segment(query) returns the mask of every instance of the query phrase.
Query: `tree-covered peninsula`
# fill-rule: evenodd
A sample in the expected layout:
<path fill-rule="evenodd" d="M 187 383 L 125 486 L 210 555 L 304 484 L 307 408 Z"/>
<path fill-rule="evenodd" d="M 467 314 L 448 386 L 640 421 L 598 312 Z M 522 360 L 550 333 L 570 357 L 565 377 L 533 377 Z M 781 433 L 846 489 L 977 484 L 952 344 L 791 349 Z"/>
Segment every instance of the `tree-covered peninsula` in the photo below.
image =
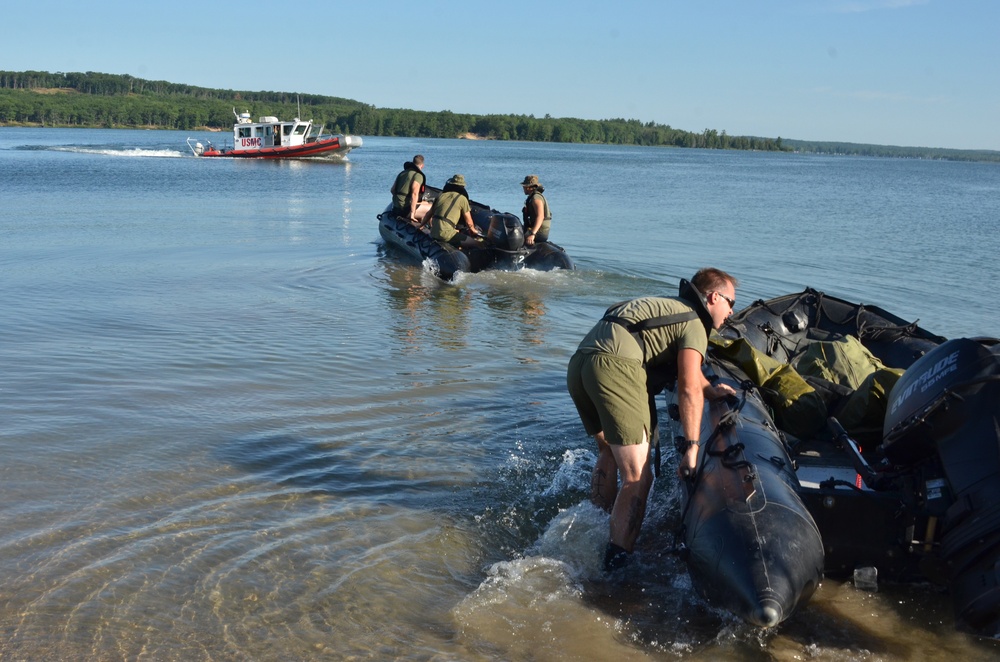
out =
<path fill-rule="evenodd" d="M 344 98 L 292 92 L 244 91 L 205 88 L 116 74 L 0 71 L 0 126 L 19 125 L 61 127 L 158 128 L 190 131 L 200 129 L 229 130 L 234 122 L 233 110 L 249 110 L 253 116 L 274 115 L 284 119 L 299 116 L 313 119 L 333 132 L 360 135 L 450 138 L 472 136 L 486 139 L 772 151 L 791 151 L 835 154 L 1000 162 L 1000 152 L 822 142 L 731 135 L 710 128 L 698 133 L 635 119 L 588 120 L 527 115 L 482 115 L 381 108 Z"/>
<path fill-rule="evenodd" d="M 290 92 L 220 90 L 104 73 L 18 72 L 0 71 L 0 124 L 63 127 L 146 128 L 189 130 L 208 128 L 229 130 L 234 122 L 233 109 L 248 109 L 254 115 L 272 115 L 284 118 L 299 116 L 311 118 L 334 132 L 361 135 L 453 138 L 470 135 L 487 139 L 762 150 L 783 150 L 781 139 L 735 136 L 709 129 L 696 133 L 633 119 L 588 120 L 517 115 L 485 115 L 379 108 L 350 99 Z"/>

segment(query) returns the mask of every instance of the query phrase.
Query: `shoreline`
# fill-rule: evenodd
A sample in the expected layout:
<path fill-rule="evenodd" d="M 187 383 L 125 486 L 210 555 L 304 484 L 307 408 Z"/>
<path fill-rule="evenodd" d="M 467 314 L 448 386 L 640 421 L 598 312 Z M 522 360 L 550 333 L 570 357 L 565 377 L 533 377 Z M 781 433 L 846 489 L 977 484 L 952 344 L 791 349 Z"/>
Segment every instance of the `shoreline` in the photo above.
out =
<path fill-rule="evenodd" d="M 181 129 L 176 129 L 167 127 L 160 125 L 144 125 L 140 126 L 132 125 L 116 125 L 108 126 L 104 124 L 49 124 L 34 122 L 0 122 L 0 128 L 56 128 L 79 129 L 108 129 L 131 130 L 155 130 L 184 131 Z M 194 131 L 211 132 L 215 133 L 227 131 L 228 129 L 204 126 L 199 126 L 187 130 Z"/>

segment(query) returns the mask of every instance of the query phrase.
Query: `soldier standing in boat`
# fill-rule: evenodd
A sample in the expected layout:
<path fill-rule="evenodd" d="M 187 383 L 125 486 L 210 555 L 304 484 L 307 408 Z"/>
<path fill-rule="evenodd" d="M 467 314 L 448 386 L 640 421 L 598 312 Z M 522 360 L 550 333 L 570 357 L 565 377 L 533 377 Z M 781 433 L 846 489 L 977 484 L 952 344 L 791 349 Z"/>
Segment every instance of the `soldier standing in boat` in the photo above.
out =
<path fill-rule="evenodd" d="M 733 276 L 712 267 L 699 270 L 690 282 L 682 280 L 678 298 L 645 297 L 613 305 L 580 343 L 567 368 L 567 386 L 587 433 L 596 439 L 599 454 L 592 474 L 591 501 L 610 513 L 610 538 L 603 561 L 606 571 L 625 565 L 640 531 L 653 478 L 650 457 L 650 439 L 654 408 L 653 397 L 676 377 L 680 422 L 687 446 L 680 460 L 679 472 L 682 477 L 692 476 L 696 468 L 704 399 L 719 399 L 735 392 L 726 385 L 712 386 L 700 370 L 707 350 L 709 330 L 720 328 L 733 311 L 737 281 Z"/>
<path fill-rule="evenodd" d="M 544 188 L 540 183 L 537 175 L 527 175 L 521 183 L 524 192 L 527 196 L 522 212 L 523 221 L 525 232 L 525 244 L 529 246 L 547 241 L 549 234 L 552 215 L 546 199 L 543 194 Z"/>
<path fill-rule="evenodd" d="M 391 189 L 393 197 L 393 204 L 392 213 L 398 217 L 407 219 L 413 222 L 419 222 L 430 207 L 430 203 L 422 202 L 422 196 L 426 189 L 426 177 L 422 171 L 424 166 L 424 156 L 419 154 L 414 156 L 412 161 L 405 162 L 402 170 L 397 176 Z"/>

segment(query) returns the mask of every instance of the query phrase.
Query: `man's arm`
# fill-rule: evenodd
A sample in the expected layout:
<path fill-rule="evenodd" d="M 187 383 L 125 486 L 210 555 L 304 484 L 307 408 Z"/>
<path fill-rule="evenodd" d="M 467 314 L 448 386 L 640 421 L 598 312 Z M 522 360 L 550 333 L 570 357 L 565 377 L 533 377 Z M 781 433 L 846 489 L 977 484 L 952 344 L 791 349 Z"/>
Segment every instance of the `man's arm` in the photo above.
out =
<path fill-rule="evenodd" d="M 415 220 L 415 213 L 420 201 L 420 191 L 421 185 L 418 177 L 414 177 L 410 185 L 410 192 L 409 196 L 410 204 L 410 218 Z"/>
<path fill-rule="evenodd" d="M 681 426 L 684 434 L 691 444 L 680 461 L 679 469 L 682 476 L 693 475 L 696 468 L 698 448 L 704 402 L 704 386 L 707 381 L 701 371 L 702 355 L 696 349 L 682 348 L 678 355 L 678 402 Z"/>
<path fill-rule="evenodd" d="M 535 208 L 534 215 L 534 224 L 532 228 L 527 228 L 526 235 L 526 243 L 530 245 L 534 244 L 534 238 L 535 234 L 541 226 L 544 219 L 544 208 L 541 199 L 536 197 L 532 201 L 531 205 Z"/>

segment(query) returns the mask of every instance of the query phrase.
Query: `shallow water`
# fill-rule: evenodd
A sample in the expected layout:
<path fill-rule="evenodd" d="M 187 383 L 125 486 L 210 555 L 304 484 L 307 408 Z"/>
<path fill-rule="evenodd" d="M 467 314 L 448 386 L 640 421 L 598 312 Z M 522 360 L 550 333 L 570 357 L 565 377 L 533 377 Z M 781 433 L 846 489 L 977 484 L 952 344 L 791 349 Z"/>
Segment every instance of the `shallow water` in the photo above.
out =
<path fill-rule="evenodd" d="M 680 501 L 671 480 L 657 484 L 635 565 L 617 582 L 597 571 L 607 532 L 607 518 L 585 503 L 594 456 L 563 386 L 566 360 L 605 307 L 628 296 L 676 292 L 677 281 L 705 265 L 721 266 L 741 279 L 738 305 L 812 286 L 843 298 L 875 304 L 944 336 L 995 335 L 1000 171 L 995 165 L 597 146 L 371 138 L 345 162 L 253 162 L 193 158 L 181 133 L 0 128 L 0 265 L 4 314 L 0 329 L 0 657 L 14 659 L 277 659 L 699 659 L 928 660 L 996 658 L 997 644 L 954 632 L 947 597 L 929 586 L 883 586 L 873 595 L 827 579 L 810 604 L 768 633 L 744 626 L 699 601 L 680 562 L 669 554 Z M 374 218 L 388 202 L 388 187 L 405 159 L 425 153 L 429 184 L 463 172 L 473 198 L 505 211 L 520 211 L 522 176 L 539 173 L 554 213 L 553 236 L 578 262 L 577 272 L 479 273 L 448 284 L 381 247 Z"/>

